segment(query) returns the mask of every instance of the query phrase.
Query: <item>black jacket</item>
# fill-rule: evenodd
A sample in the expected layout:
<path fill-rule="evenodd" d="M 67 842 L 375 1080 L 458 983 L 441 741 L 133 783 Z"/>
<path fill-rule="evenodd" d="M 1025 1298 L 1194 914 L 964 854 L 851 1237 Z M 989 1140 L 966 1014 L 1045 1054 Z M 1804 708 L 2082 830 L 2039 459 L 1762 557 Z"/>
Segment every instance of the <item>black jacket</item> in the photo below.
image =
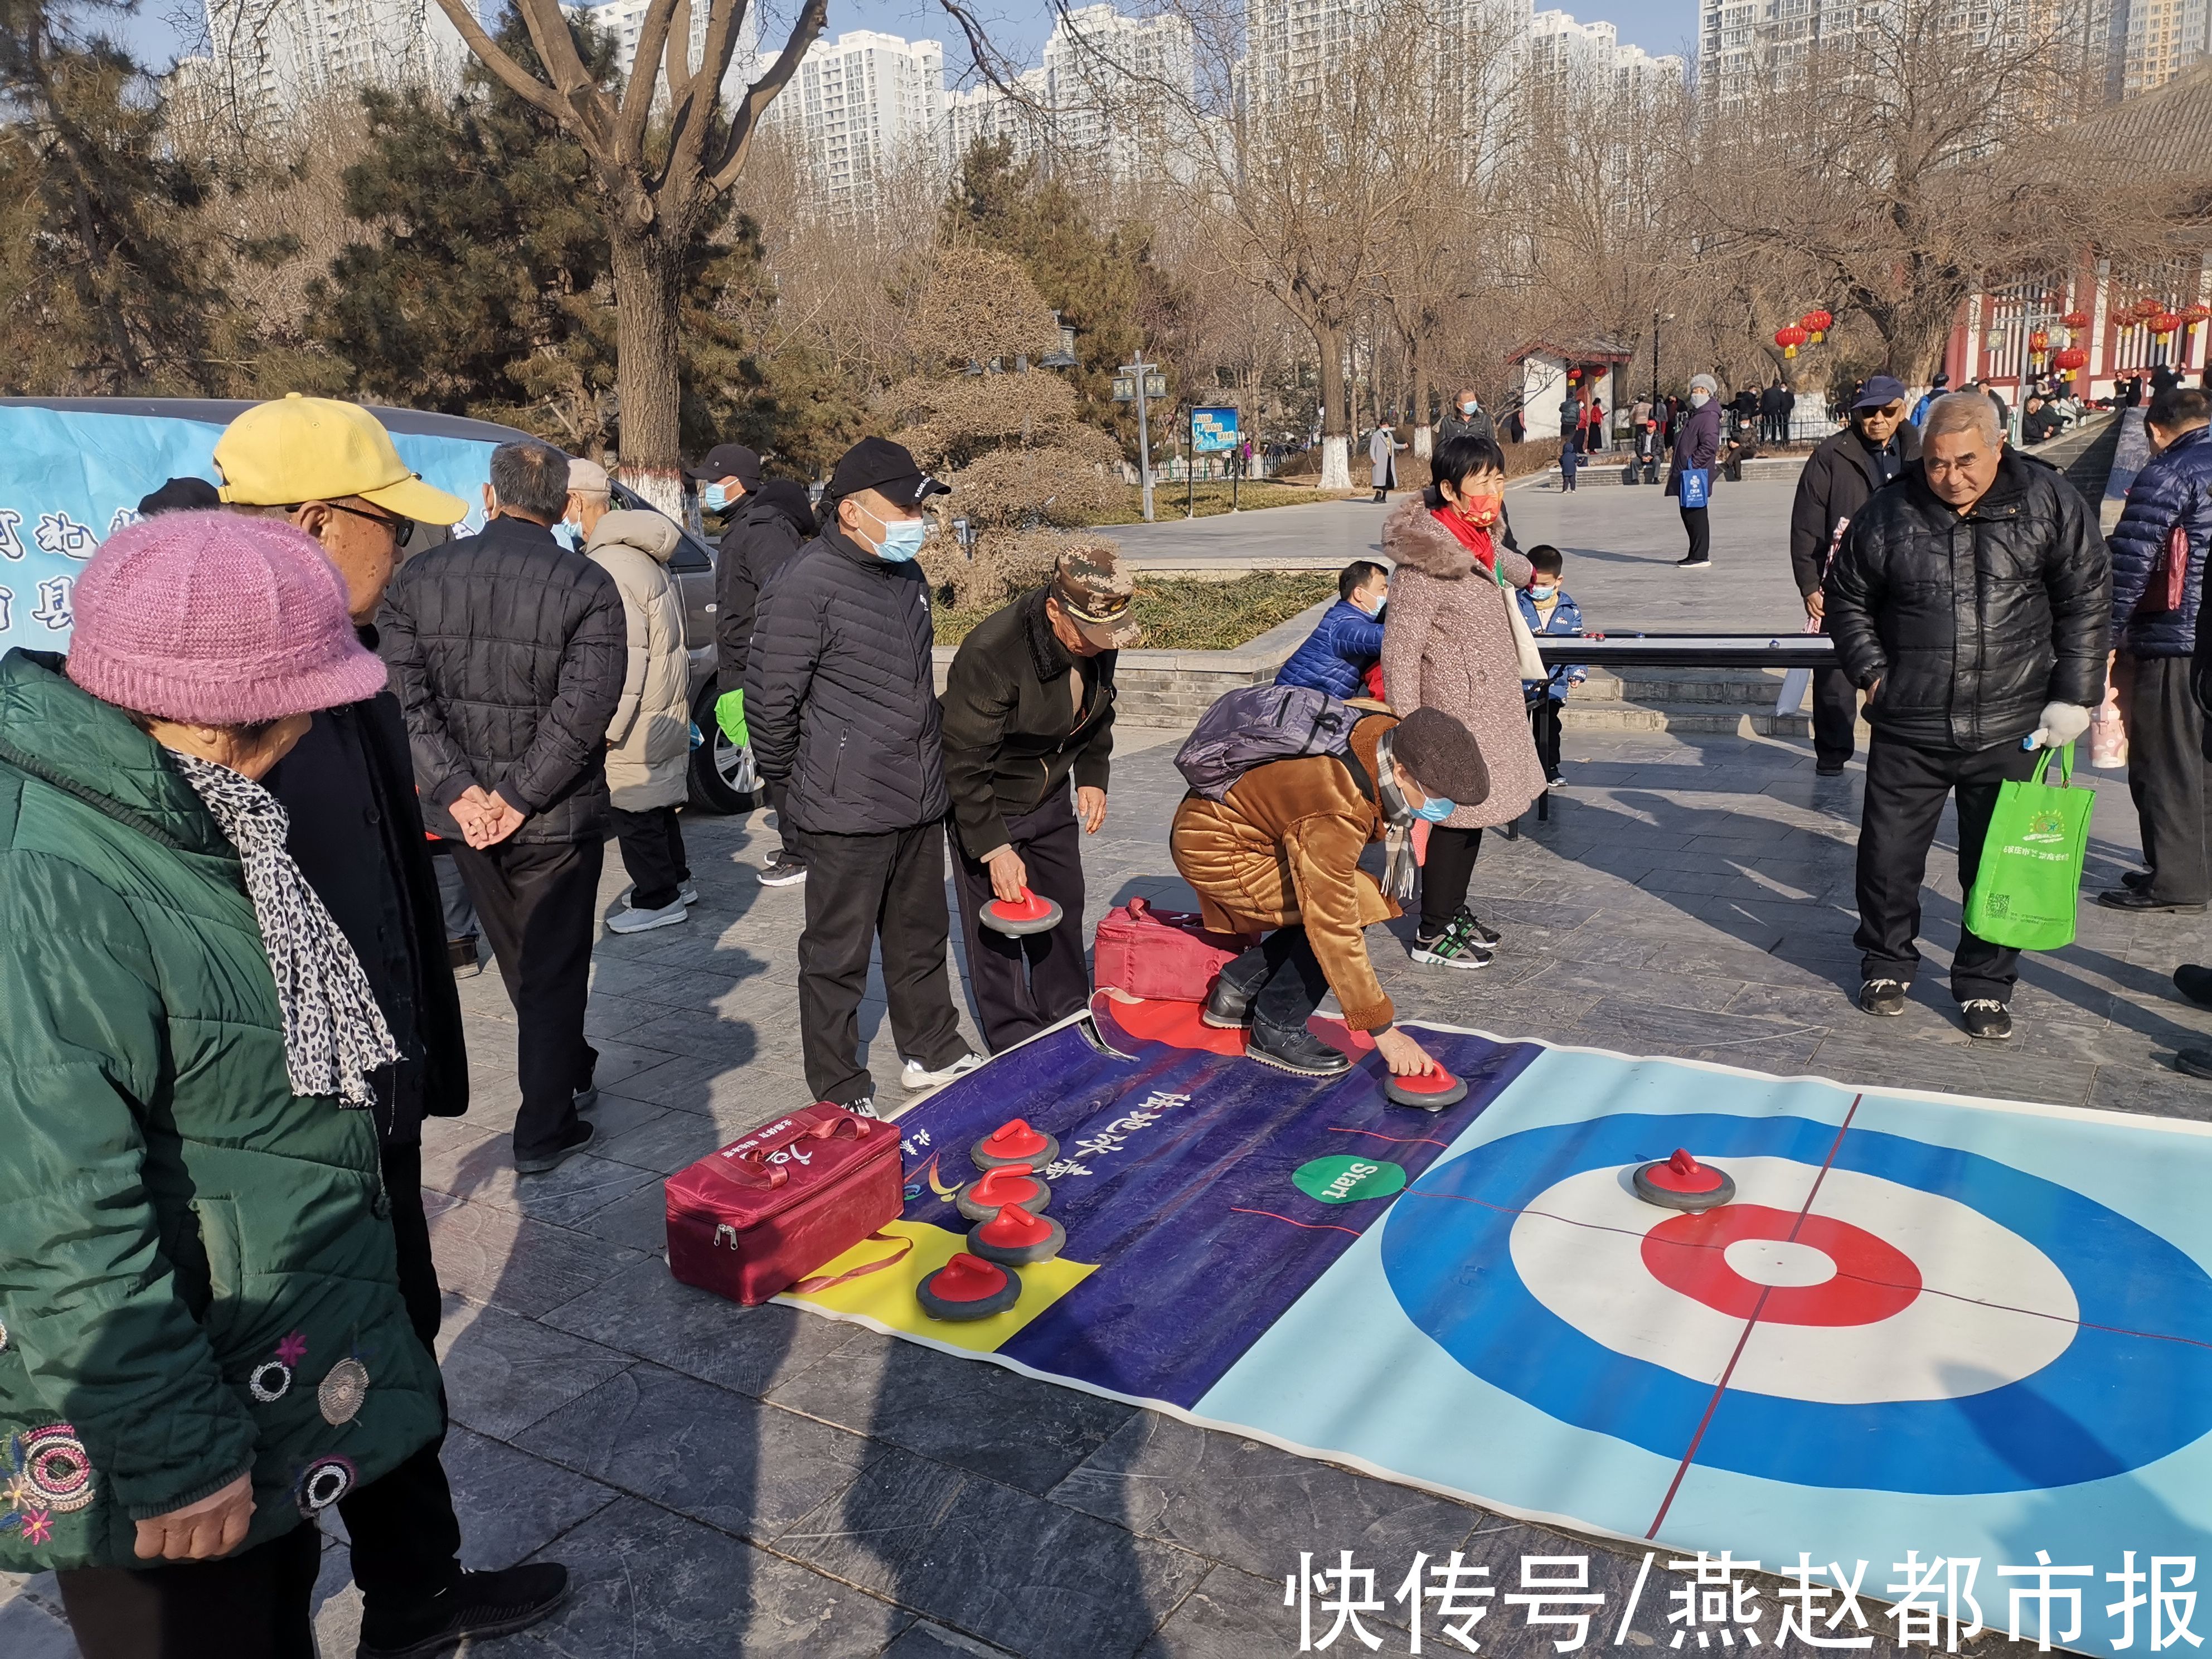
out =
<path fill-rule="evenodd" d="M 817 834 L 881 833 L 923 824 L 944 816 L 947 800 L 940 755 L 940 711 L 934 689 L 929 584 L 915 562 L 883 560 L 832 526 L 805 545 L 762 594 L 744 684 L 754 759 L 763 779 L 787 787 L 786 807 L 798 830 Z"/>
<path fill-rule="evenodd" d="M 309 730 L 263 781 L 291 818 L 287 848 L 356 951 L 403 1058 L 373 1074 L 375 1118 L 386 1145 L 418 1145 L 422 1117 L 462 1115 L 469 1102 L 468 1062 L 457 990 L 447 954 L 439 888 L 417 804 L 407 733 L 397 699 L 386 691 L 368 701 L 316 713 Z M 374 634 L 364 629 L 364 642 L 375 647 Z"/>
<path fill-rule="evenodd" d="M 461 834 L 447 808 L 472 785 L 495 791 L 527 816 L 514 838 L 520 842 L 555 842 L 604 837 L 609 819 L 604 762 L 607 731 L 620 698 L 627 663 L 627 624 L 615 579 L 581 553 L 564 549 L 544 526 L 501 516 L 477 535 L 436 547 L 409 560 L 395 577 L 381 615 L 382 647 L 405 719 L 427 824 L 442 838 Z"/>
<path fill-rule="evenodd" d="M 1971 752 L 2020 739 L 2035 729 L 2042 707 L 2053 702 L 2094 707 L 2103 699 L 2112 569 L 2094 511 L 2054 468 L 2006 448 L 1992 489 L 1964 516 L 1929 491 L 1920 463 L 1877 495 L 1853 523 L 1825 585 L 1826 624 L 1852 682 L 1863 689 L 1881 681 L 1867 716 L 1880 733 L 1923 749 Z"/>
<path fill-rule="evenodd" d="M 972 860 L 1009 844 L 1006 819 L 1030 813 L 1065 788 L 1072 772 L 1077 787 L 1108 787 L 1115 713 L 1115 651 L 1081 659 L 1070 655 L 1054 635 L 1043 608 L 1047 590 L 1040 586 L 985 619 L 963 640 L 951 665 L 943 703 L 944 769 L 961 846 Z M 1076 673 L 1083 693 L 1079 715 L 1069 676 Z"/>
<path fill-rule="evenodd" d="M 1790 552 L 1793 570 L 1801 595 L 1808 598 L 1820 586 L 1838 520 L 1855 519 L 1882 483 L 1875 458 L 1855 429 L 1847 428 L 1821 441 L 1808 457 L 1800 477 L 1791 514 Z M 1910 467 L 1920 459 L 1919 430 L 1902 422 L 1892 442 L 1899 445 L 1903 466 Z"/>
<path fill-rule="evenodd" d="M 760 592 L 815 532 L 815 520 L 804 485 L 780 479 L 766 481 L 744 498 L 744 512 L 729 524 L 720 543 L 716 572 L 717 690 L 722 694 L 742 689 Z"/>

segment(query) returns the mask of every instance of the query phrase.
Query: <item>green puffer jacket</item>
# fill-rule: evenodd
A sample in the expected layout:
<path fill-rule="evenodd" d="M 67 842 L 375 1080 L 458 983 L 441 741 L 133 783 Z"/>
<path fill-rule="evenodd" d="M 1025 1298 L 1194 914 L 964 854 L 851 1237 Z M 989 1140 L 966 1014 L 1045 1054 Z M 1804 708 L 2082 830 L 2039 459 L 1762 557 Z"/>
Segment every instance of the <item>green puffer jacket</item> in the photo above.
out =
<path fill-rule="evenodd" d="M 290 1092 L 274 982 L 236 854 L 193 791 L 144 733 L 63 678 L 60 658 L 15 650 L 0 659 L 0 1571 L 148 1564 L 134 1555 L 135 1522 L 207 1497 L 251 1468 L 256 1506 L 248 1545 L 277 1537 L 359 1482 L 377 1479 L 429 1440 L 441 1421 L 437 1373 L 404 1310 L 371 1114 Z"/>

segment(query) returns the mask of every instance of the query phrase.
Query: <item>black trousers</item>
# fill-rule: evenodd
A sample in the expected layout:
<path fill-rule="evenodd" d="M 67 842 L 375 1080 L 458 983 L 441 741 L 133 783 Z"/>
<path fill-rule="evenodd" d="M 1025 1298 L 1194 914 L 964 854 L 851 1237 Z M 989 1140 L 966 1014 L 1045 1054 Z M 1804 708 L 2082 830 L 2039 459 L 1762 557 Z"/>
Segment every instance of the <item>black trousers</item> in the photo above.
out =
<path fill-rule="evenodd" d="M 898 1054 L 937 1070 L 966 1052 L 950 994 L 947 961 L 949 918 L 945 899 L 944 830 L 942 820 L 891 832 L 852 836 L 800 831 L 802 853 L 808 867 L 805 927 L 799 941 L 800 1023 L 805 1079 L 817 1100 L 848 1105 L 875 1093 L 874 1078 L 859 1059 L 859 1009 L 866 991 L 872 947 L 880 939 L 889 1020 Z"/>
<path fill-rule="evenodd" d="M 1540 764 L 1547 780 L 1559 776 L 1560 770 L 1563 703 L 1546 693 L 1528 704 L 1532 736 Z M 1433 858 L 1434 830 L 1431 834 L 1431 854 Z"/>
<path fill-rule="evenodd" d="M 317 1659 L 311 1601 L 319 1571 L 321 1534 L 304 1520 L 283 1536 L 221 1559 L 168 1563 L 143 1568 L 95 1567 L 69 1569 L 57 1573 L 58 1587 L 78 1650 L 84 1659 Z"/>
<path fill-rule="evenodd" d="M 453 843 L 441 840 L 433 845 L 433 864 L 437 876 L 444 927 L 448 941 L 476 940 L 479 934 L 479 924 L 468 889 L 450 852 Z"/>
<path fill-rule="evenodd" d="M 518 1075 L 523 1097 L 513 1139 L 516 1154 L 527 1157 L 554 1150 L 568 1140 L 575 1122 L 574 1095 L 590 1085 L 597 1055 L 586 1041 L 584 1029 L 591 957 L 605 848 L 601 841 L 520 843 L 509 840 L 480 850 L 457 844 L 454 853 L 517 1014 Z"/>
<path fill-rule="evenodd" d="M 1252 1010 L 1255 1025 L 1290 1032 L 1302 1030 L 1330 988 L 1303 925 L 1277 929 L 1221 969 L 1224 979 L 1253 994 Z"/>
<path fill-rule="evenodd" d="M 1421 932 L 1431 936 L 1441 931 L 1464 906 L 1484 832 L 1480 829 L 1466 830 L 1437 825 L 1431 830 L 1421 872 Z"/>
<path fill-rule="evenodd" d="M 988 1048 L 995 1054 L 1086 1006 L 1091 989 L 1084 943 L 1085 888 L 1080 854 L 1080 830 L 1069 787 L 1063 789 L 1033 812 L 1006 820 L 1010 843 L 1026 866 L 1031 890 L 1062 906 L 1060 924 L 1048 932 L 1016 938 L 980 926 L 981 908 L 994 896 L 988 866 L 956 848 L 955 881 L 967 954 L 969 984 Z"/>
<path fill-rule="evenodd" d="M 2190 657 L 2135 658 L 2132 696 L 2129 708 L 2129 788 L 2136 807 L 2146 866 L 2152 872 L 2148 892 L 2165 902 L 2194 904 L 2212 901 L 2212 867 L 2208 867 L 2208 841 L 2212 832 L 2212 787 L 2208 787 L 2204 716 L 2191 691 Z"/>
<path fill-rule="evenodd" d="M 1571 441 L 1562 445 L 1561 462 L 1562 490 L 1575 490 L 1577 487 L 1577 476 L 1582 459 Z"/>
<path fill-rule="evenodd" d="M 786 783 L 762 780 L 762 788 L 770 807 L 774 811 L 781 848 L 787 861 L 804 864 L 805 857 L 800 843 L 800 835 L 793 823 L 785 805 L 787 787 Z"/>
<path fill-rule="evenodd" d="M 1815 671 L 1812 677 L 1814 739 L 1817 765 L 1838 769 L 1850 762 L 1856 751 L 1856 728 L 1859 708 L 1859 693 L 1847 672 L 1839 667 Z"/>
<path fill-rule="evenodd" d="M 1679 511 L 1688 538 L 1687 558 L 1692 562 L 1708 562 L 1711 556 L 1711 540 L 1708 507 L 1682 507 Z"/>
<path fill-rule="evenodd" d="M 1920 749 L 1875 733 L 1870 745 L 1856 874 L 1860 920 L 1854 941 L 1863 953 L 1862 976 L 1912 981 L 1920 957 L 1916 942 L 1921 923 L 1921 897 L 1929 853 L 1948 797 L 1955 792 L 1958 804 L 1958 866 L 1962 891 L 1972 892 L 1996 800 L 2003 781 L 2027 779 L 2045 757 L 2042 750 L 2022 750 L 2017 740 L 1972 753 Z M 2017 977 L 2017 951 L 1982 939 L 1962 924 L 1952 974 L 1953 995 L 1960 1002 L 1986 997 L 2007 1002 Z"/>
<path fill-rule="evenodd" d="M 673 805 L 635 812 L 611 807 L 611 816 L 624 868 L 635 887 L 629 902 L 634 909 L 659 910 L 677 902 L 682 884 L 690 876 L 678 814 Z"/>

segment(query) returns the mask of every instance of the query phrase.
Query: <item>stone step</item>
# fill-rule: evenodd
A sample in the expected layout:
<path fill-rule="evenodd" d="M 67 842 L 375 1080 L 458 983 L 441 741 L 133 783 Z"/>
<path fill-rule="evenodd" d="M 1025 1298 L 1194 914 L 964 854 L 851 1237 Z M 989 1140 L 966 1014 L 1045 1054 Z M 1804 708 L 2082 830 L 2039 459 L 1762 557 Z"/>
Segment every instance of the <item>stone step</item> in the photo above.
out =
<path fill-rule="evenodd" d="M 1713 702 L 1662 703 L 1587 697 L 1578 695 L 1569 698 L 1562 714 L 1562 730 L 1593 732 L 1649 732 L 1809 738 L 1812 733 L 1809 711 L 1776 716 L 1771 696 L 1764 708 Z M 1863 720 L 1858 726 L 1862 736 L 1868 734 Z"/>

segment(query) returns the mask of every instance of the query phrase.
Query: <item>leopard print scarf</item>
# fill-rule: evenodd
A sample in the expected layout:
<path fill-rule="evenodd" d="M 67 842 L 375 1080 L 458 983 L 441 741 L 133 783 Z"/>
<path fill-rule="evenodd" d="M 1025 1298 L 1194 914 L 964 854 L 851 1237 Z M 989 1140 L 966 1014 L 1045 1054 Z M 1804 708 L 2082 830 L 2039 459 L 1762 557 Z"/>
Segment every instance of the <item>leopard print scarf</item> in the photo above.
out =
<path fill-rule="evenodd" d="M 298 1096 L 337 1097 L 348 1108 L 368 1107 L 374 1096 L 367 1074 L 397 1061 L 400 1056 L 355 951 L 286 848 L 289 815 L 270 792 L 238 772 L 198 757 L 171 750 L 169 757 L 240 854 L 246 886 L 274 977 L 282 1019 L 290 1089 Z"/>

